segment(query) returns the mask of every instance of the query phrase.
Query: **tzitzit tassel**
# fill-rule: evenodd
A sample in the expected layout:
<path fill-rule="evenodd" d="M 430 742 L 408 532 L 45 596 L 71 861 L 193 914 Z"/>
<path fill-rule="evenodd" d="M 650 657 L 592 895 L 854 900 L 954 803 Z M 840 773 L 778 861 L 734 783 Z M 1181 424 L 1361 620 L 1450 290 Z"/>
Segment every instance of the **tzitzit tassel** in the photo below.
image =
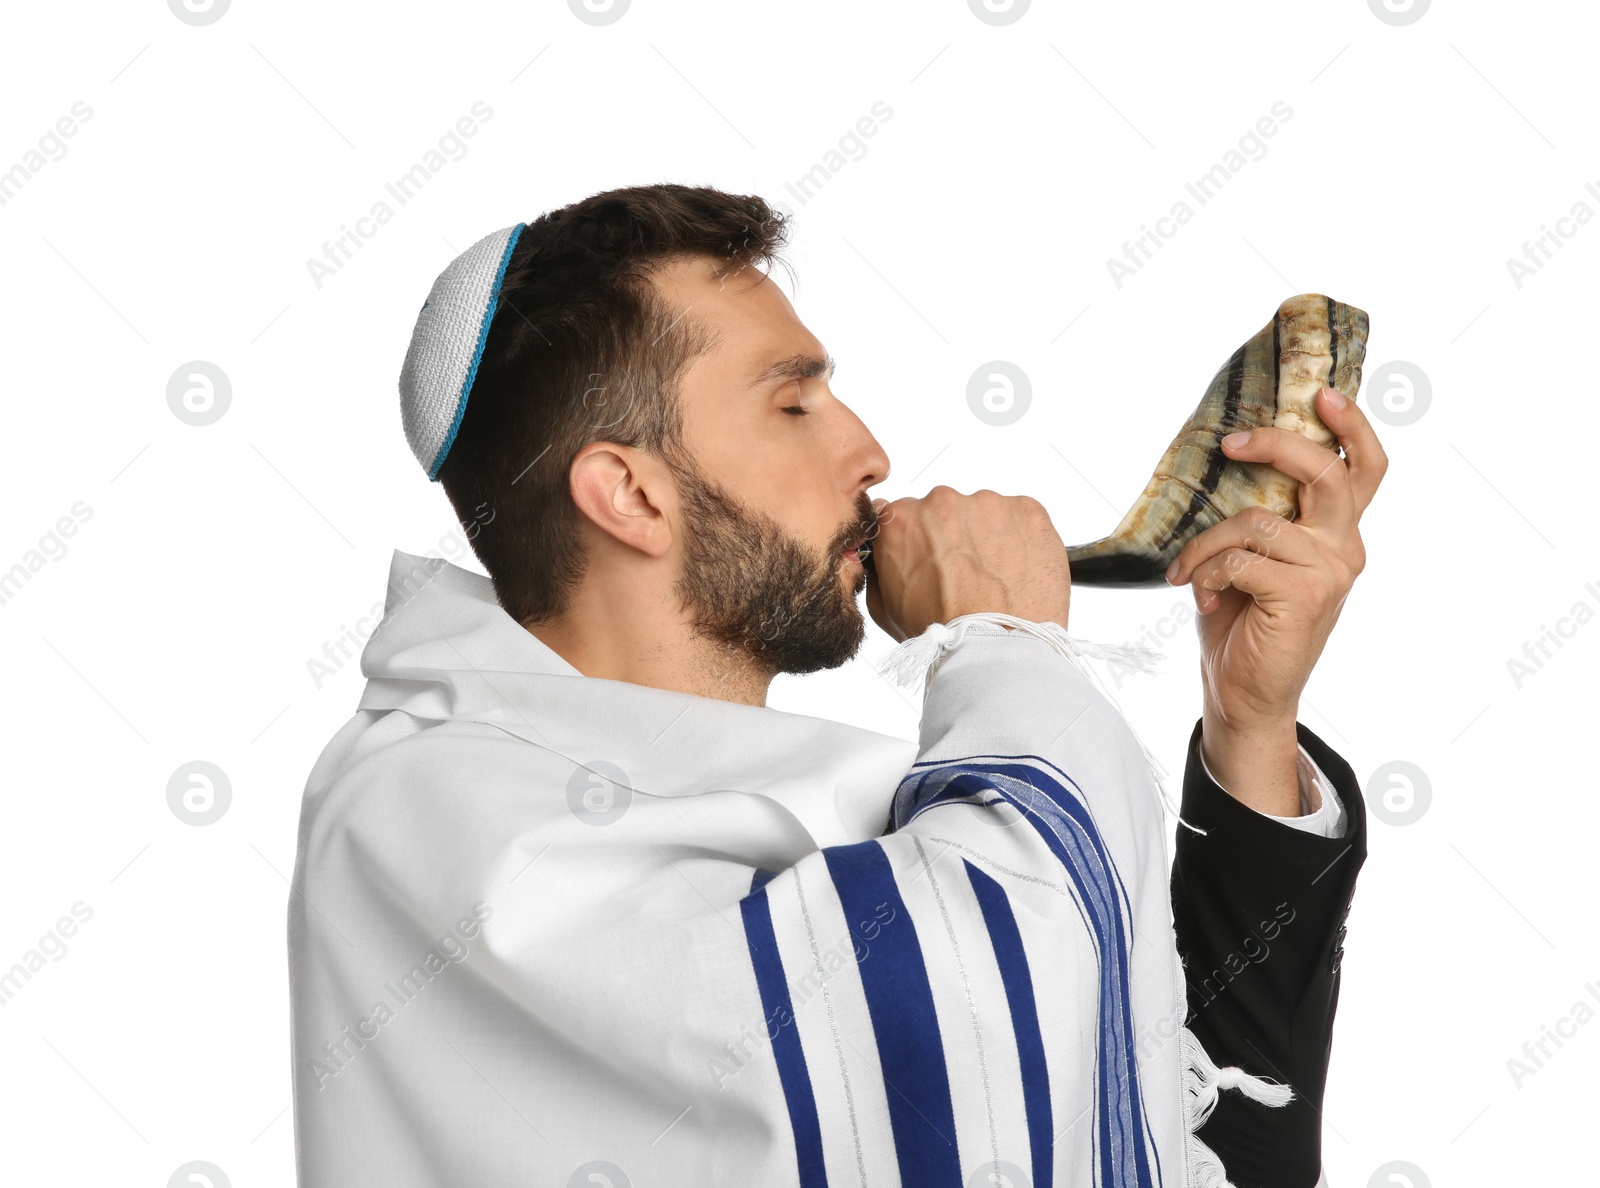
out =
<path fill-rule="evenodd" d="M 964 635 L 964 629 L 935 622 L 921 634 L 901 642 L 878 662 L 877 671 L 893 684 L 909 687 L 921 676 L 925 687 L 938 658 Z M 956 619 L 951 622 L 959 624 L 962 620 Z"/>
<path fill-rule="evenodd" d="M 1288 1104 L 1294 1097 L 1293 1089 L 1246 1073 L 1236 1066 L 1218 1067 L 1188 1027 L 1180 1029 L 1181 1056 L 1184 1093 L 1185 1136 L 1184 1143 L 1188 1186 L 1192 1188 L 1234 1188 L 1219 1157 L 1196 1133 L 1214 1111 L 1221 1089 L 1233 1089 L 1266 1106 L 1277 1108 Z"/>
<path fill-rule="evenodd" d="M 1188 1130 L 1197 1131 L 1212 1114 L 1222 1089 L 1233 1089 L 1266 1106 L 1276 1108 L 1284 1106 L 1295 1098 L 1292 1088 L 1247 1073 L 1235 1066 L 1218 1067 L 1189 1028 L 1184 1027 L 1181 1032 L 1181 1047 L 1186 1096 L 1185 1113 Z"/>

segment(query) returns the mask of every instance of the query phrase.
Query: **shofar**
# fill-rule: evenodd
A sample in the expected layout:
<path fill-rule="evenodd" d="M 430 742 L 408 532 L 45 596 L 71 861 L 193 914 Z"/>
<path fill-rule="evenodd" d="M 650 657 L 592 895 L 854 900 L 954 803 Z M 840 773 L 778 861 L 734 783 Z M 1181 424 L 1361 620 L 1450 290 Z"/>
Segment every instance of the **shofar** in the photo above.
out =
<path fill-rule="evenodd" d="M 1369 325 L 1366 312 L 1318 294 L 1302 294 L 1284 301 L 1271 322 L 1238 349 L 1215 375 L 1199 405 L 1165 453 L 1145 491 L 1112 534 L 1096 542 L 1067 548 L 1073 584 L 1135 587 L 1162 585 L 1166 568 L 1188 540 L 1226 518 L 1257 504 L 1291 520 L 1297 511 L 1298 482 L 1265 464 L 1233 461 L 1222 452 L 1221 439 L 1234 431 L 1269 425 L 1297 432 L 1337 452 L 1335 439 L 1314 410 L 1314 398 L 1323 386 L 1331 386 L 1353 400 L 1359 388 Z"/>

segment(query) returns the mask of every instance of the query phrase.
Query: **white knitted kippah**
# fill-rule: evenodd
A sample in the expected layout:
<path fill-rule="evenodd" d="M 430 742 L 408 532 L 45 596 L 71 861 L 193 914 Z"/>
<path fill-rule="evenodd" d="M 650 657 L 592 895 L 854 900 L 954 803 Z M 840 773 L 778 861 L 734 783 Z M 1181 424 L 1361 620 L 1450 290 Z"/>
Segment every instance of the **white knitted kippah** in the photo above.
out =
<path fill-rule="evenodd" d="M 489 234 L 453 260 L 437 278 L 419 314 L 399 379 L 403 425 L 407 441 L 432 482 L 437 476 L 459 428 L 497 306 L 505 270 L 525 223 Z"/>

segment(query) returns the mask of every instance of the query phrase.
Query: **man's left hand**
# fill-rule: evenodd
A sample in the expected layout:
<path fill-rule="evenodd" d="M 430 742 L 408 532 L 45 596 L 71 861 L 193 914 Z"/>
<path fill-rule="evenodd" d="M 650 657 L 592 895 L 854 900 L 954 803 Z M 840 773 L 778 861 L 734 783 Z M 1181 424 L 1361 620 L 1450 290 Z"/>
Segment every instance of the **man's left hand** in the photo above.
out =
<path fill-rule="evenodd" d="M 1292 431 L 1267 426 L 1222 439 L 1229 459 L 1268 464 L 1299 482 L 1298 517 L 1291 523 L 1259 507 L 1240 512 L 1186 543 L 1166 575 L 1174 586 L 1192 582 L 1199 619 L 1204 699 L 1202 751 L 1218 782 L 1237 798 L 1259 811 L 1285 816 L 1300 815 L 1295 763 L 1299 748 L 1295 732 L 1299 698 L 1366 557 L 1357 525 L 1387 469 L 1387 458 L 1367 417 L 1354 402 L 1326 387 L 1317 396 L 1317 412 L 1343 448 L 1344 457 Z"/>

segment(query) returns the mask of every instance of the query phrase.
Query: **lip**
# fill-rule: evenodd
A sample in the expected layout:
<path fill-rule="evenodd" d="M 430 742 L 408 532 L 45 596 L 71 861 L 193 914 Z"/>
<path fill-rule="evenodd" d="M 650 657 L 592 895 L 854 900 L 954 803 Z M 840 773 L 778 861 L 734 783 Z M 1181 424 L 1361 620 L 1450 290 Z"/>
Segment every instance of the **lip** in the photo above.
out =
<path fill-rule="evenodd" d="M 859 566 L 862 565 L 858 548 L 852 548 L 843 553 L 843 558 Z"/>

